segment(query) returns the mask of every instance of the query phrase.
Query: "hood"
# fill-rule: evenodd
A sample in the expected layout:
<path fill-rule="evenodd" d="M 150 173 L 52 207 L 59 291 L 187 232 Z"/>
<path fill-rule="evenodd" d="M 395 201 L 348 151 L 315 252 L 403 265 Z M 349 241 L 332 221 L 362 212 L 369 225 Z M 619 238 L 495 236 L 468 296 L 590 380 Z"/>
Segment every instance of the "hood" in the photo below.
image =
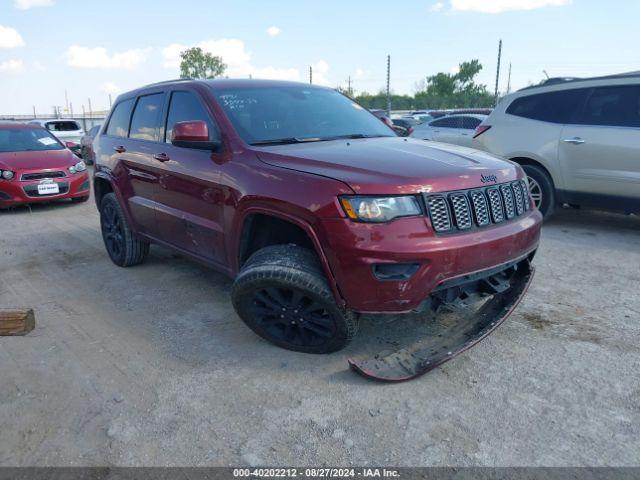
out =
<path fill-rule="evenodd" d="M 519 175 L 519 168 L 514 164 L 484 152 L 454 145 L 429 142 L 410 138 L 390 137 L 306 143 L 261 147 L 255 149 L 260 159 L 268 164 L 329 177 L 345 182 L 358 194 L 397 194 L 427 192 L 438 192 L 472 188 L 515 180 Z"/>
<path fill-rule="evenodd" d="M 62 150 L 32 151 L 18 152 L 0 152 L 0 169 L 5 169 L 15 171 L 26 171 L 56 169 L 65 169 L 81 161 L 70 150 L 64 149 Z"/>

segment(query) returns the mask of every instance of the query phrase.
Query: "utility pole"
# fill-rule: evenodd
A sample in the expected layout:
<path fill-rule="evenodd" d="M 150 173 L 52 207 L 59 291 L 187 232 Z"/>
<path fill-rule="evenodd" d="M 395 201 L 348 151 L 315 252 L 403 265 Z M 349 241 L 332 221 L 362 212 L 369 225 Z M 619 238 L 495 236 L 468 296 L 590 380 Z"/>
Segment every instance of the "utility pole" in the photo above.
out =
<path fill-rule="evenodd" d="M 386 86 L 387 108 L 387 116 L 390 116 L 391 107 L 390 88 L 390 55 L 388 55 L 387 58 L 387 82 Z"/>
<path fill-rule="evenodd" d="M 73 106 L 72 102 L 69 102 L 69 112 L 71 116 L 72 118 L 73 116 Z"/>
<path fill-rule="evenodd" d="M 495 89 L 495 103 L 497 106 L 498 100 L 498 96 L 499 78 L 501 61 L 502 41 L 500 38 L 499 45 L 498 55 L 497 68 L 496 76 Z"/>
<path fill-rule="evenodd" d="M 349 76 L 348 79 L 348 95 L 349 97 L 353 97 L 352 91 L 351 88 L 351 76 Z"/>
<path fill-rule="evenodd" d="M 109 106 L 110 110 L 112 106 L 112 96 L 110 92 L 109 94 Z"/>
<path fill-rule="evenodd" d="M 507 90 L 507 94 L 511 93 L 510 92 L 510 87 L 511 75 L 512 65 L 510 61 L 509 66 L 508 79 Z"/>
<path fill-rule="evenodd" d="M 36 112 L 36 108 L 34 104 L 33 109 L 33 115 L 34 119 L 37 118 Z"/>
<path fill-rule="evenodd" d="M 91 100 L 92 99 L 88 98 L 88 102 L 89 116 L 92 117 L 92 111 Z"/>
<path fill-rule="evenodd" d="M 69 112 L 69 103 L 67 90 L 66 87 L 64 91 L 65 97 L 65 109 L 68 114 Z"/>
<path fill-rule="evenodd" d="M 313 82 L 313 68 L 311 65 L 309 68 L 309 83 L 312 84 Z"/>

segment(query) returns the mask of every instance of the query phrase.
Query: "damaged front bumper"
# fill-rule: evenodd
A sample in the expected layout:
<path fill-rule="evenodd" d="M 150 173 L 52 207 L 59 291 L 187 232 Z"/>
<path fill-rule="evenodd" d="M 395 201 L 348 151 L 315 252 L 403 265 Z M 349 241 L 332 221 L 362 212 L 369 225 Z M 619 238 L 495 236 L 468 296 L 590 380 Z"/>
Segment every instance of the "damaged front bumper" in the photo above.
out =
<path fill-rule="evenodd" d="M 476 344 L 488 335 L 502 323 L 516 307 L 528 289 L 534 274 L 534 268 L 531 264 L 532 254 L 525 259 L 445 284 L 433 292 L 423 307 L 429 307 L 435 311 L 446 305 L 456 305 L 471 308 L 467 303 L 479 296 L 490 297 L 471 318 L 456 322 L 440 334 L 421 339 L 412 345 L 389 354 L 380 355 L 361 361 L 350 359 L 349 364 L 354 371 L 368 378 L 381 381 L 394 382 L 410 380 L 426 373 Z"/>

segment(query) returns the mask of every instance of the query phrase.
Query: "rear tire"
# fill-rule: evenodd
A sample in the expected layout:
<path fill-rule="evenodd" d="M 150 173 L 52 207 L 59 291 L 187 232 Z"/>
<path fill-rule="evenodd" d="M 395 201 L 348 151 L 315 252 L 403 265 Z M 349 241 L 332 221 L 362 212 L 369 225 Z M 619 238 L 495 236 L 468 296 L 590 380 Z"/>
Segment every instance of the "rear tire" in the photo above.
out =
<path fill-rule="evenodd" d="M 100 212 L 101 230 L 106 249 L 112 261 L 117 265 L 123 267 L 127 267 L 139 264 L 143 262 L 147 256 L 149 251 L 149 243 L 136 238 L 128 225 L 126 218 L 119 204 L 115 193 L 108 193 L 102 198 Z"/>
<path fill-rule="evenodd" d="M 336 304 L 334 297 L 315 253 L 308 249 L 294 245 L 276 245 L 263 248 L 252 255 L 244 265 L 235 281 L 231 291 L 233 305 L 240 318 L 257 334 L 272 343 L 286 349 L 308 353 L 321 354 L 335 352 L 347 346 L 357 332 L 359 322 L 355 313 L 341 310 Z"/>
<path fill-rule="evenodd" d="M 523 165 L 522 167 L 528 177 L 530 194 L 536 205 L 546 220 L 553 214 L 556 206 L 556 198 L 554 185 L 551 179 L 545 170 L 537 166 L 531 165 Z"/>

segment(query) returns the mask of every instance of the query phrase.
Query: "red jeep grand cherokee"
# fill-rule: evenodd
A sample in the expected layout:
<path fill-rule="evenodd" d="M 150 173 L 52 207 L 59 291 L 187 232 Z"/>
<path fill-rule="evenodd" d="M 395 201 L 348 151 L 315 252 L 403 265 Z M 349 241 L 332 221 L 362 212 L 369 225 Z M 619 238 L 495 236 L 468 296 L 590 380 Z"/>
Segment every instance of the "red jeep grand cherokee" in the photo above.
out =
<path fill-rule="evenodd" d="M 442 304 L 484 302 L 471 322 L 457 326 L 441 344 L 405 350 L 351 365 L 362 373 L 387 380 L 403 380 L 424 372 L 465 349 L 493 330 L 518 303 L 531 279 L 531 262 L 539 241 L 541 216 L 529 199 L 525 176 L 519 166 L 479 151 L 400 137 L 365 109 L 332 89 L 290 82 L 250 80 L 182 81 L 155 84 L 120 96 L 94 143 L 96 154 L 95 193 L 105 245 L 113 262 L 120 266 L 136 265 L 145 259 L 151 242 L 167 246 L 235 277 L 231 298 L 238 315 L 255 333 L 286 349 L 323 354 L 344 348 L 356 333 L 359 313 L 397 313 L 438 309 Z"/>
<path fill-rule="evenodd" d="M 43 127 L 18 123 L 0 123 L 0 208 L 6 208 L 22 204 L 36 203 L 69 198 L 77 202 L 82 202 L 88 199 L 90 191 L 90 180 L 84 163 Z"/>

